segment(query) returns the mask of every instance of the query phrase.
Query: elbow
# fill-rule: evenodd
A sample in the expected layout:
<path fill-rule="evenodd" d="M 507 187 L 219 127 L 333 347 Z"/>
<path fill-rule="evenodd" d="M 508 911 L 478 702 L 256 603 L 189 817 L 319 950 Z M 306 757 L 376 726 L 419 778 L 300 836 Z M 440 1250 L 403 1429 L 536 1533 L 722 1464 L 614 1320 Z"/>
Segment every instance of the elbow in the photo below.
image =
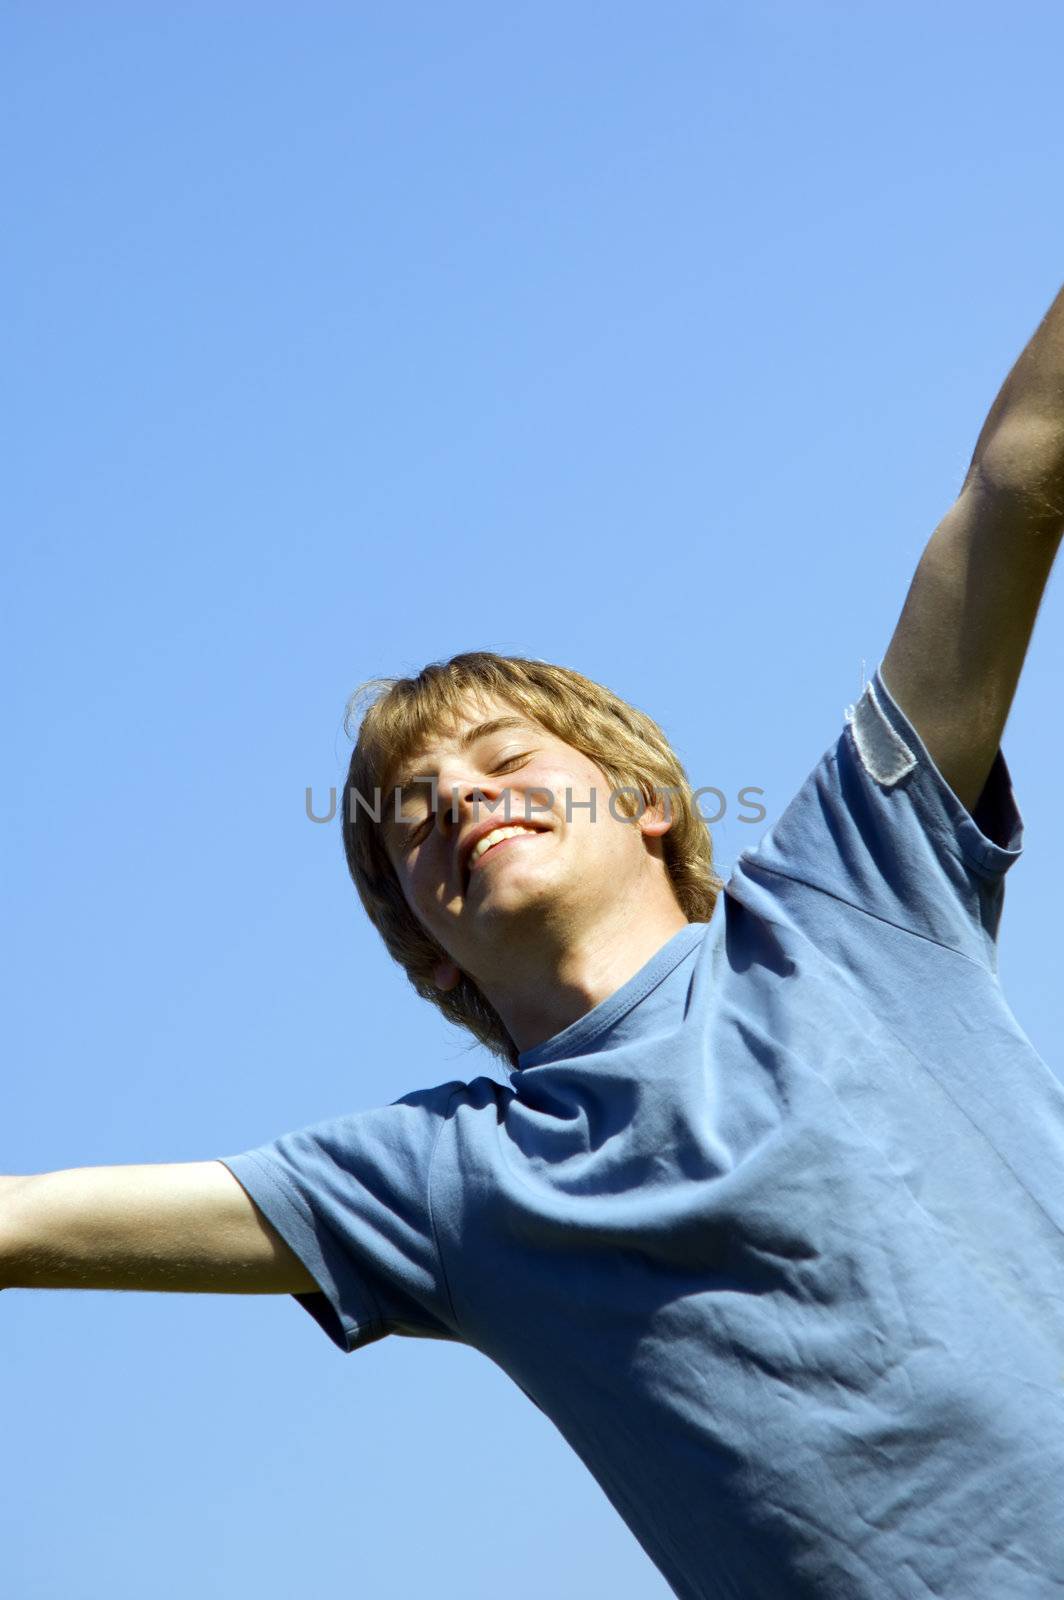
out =
<path fill-rule="evenodd" d="M 1014 415 L 1007 414 L 977 450 L 961 492 L 996 510 L 1012 526 L 1040 533 L 1060 533 L 1064 528 L 1064 418 L 1030 410 Z"/>

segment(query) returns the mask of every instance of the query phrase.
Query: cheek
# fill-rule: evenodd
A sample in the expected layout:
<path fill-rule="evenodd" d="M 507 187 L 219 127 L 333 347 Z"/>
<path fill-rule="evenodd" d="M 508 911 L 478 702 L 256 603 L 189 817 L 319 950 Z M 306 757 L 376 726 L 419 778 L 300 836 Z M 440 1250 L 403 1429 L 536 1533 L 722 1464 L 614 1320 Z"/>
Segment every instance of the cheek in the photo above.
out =
<path fill-rule="evenodd" d="M 529 773 L 524 788 L 536 804 L 531 816 L 548 816 L 543 802 L 550 801 L 550 814 L 558 818 L 568 827 L 574 827 L 589 821 L 591 814 L 587 806 L 592 788 L 596 788 L 595 816 L 598 820 L 606 811 L 609 789 L 606 779 L 593 770 L 544 768 L 535 773 Z"/>
<path fill-rule="evenodd" d="M 426 864 L 419 870 L 415 869 L 411 876 L 409 895 L 416 909 L 430 915 L 435 907 L 439 904 L 443 889 L 437 875 Z"/>
<path fill-rule="evenodd" d="M 446 851 L 440 852 L 422 848 L 417 858 L 410 861 L 404 893 L 415 911 L 423 920 L 436 922 L 442 925 L 453 917 L 457 893 L 451 876 L 452 866 Z"/>
<path fill-rule="evenodd" d="M 558 808 L 566 833 L 577 848 L 590 856 L 614 856 L 625 847 L 626 841 L 617 822 L 610 812 L 611 787 L 608 780 L 596 771 L 586 774 L 568 773 L 560 781 Z M 570 816 L 565 820 L 566 787 L 571 795 Z M 589 807 L 594 794 L 594 811 Z"/>
<path fill-rule="evenodd" d="M 396 866 L 396 877 L 405 901 L 412 910 L 419 913 L 428 901 L 428 877 L 423 860 L 419 860 L 419 852 L 415 849 L 403 858 L 402 864 Z"/>

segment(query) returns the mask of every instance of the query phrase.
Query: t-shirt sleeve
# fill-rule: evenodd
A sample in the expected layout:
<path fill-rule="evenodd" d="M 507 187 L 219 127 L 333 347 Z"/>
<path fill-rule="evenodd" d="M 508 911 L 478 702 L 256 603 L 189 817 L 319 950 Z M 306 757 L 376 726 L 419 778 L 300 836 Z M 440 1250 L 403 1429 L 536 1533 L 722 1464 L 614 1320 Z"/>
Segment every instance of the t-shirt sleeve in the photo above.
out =
<path fill-rule="evenodd" d="M 845 708 L 845 725 L 790 803 L 753 852 L 745 852 L 740 864 L 804 884 L 896 926 L 933 941 L 994 969 L 1006 873 L 1022 853 L 1024 827 L 1005 756 L 999 746 L 981 796 L 970 814 L 937 769 L 913 725 L 889 693 L 878 666 L 856 705 Z"/>
<path fill-rule="evenodd" d="M 431 1171 L 436 1144 L 460 1082 L 452 1082 L 402 1096 L 390 1105 L 356 1112 L 313 1124 L 241 1153 L 219 1158 L 316 1280 L 320 1291 L 293 1295 L 345 1354 L 392 1333 L 421 1337 L 460 1340 L 436 1240 L 431 1201 Z"/>

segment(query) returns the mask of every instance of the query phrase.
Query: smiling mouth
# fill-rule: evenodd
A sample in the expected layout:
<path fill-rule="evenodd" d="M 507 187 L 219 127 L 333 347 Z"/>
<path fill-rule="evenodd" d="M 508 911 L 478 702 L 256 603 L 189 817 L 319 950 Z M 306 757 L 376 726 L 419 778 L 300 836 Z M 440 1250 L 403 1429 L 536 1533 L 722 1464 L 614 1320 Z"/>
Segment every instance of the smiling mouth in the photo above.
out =
<path fill-rule="evenodd" d="M 496 853 L 500 848 L 513 842 L 517 839 L 535 837 L 546 830 L 535 828 L 519 826 L 516 832 L 507 834 L 493 843 L 477 857 L 470 862 L 466 869 L 466 888 L 470 885 L 474 873 L 479 869 L 480 865 L 487 857 Z"/>

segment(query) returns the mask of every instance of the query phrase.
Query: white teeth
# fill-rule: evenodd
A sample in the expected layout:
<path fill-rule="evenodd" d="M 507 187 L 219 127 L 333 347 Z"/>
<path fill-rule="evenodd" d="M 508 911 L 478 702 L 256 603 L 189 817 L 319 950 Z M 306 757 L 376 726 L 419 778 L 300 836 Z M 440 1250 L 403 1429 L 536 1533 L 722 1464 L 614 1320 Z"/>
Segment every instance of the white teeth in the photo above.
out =
<path fill-rule="evenodd" d="M 539 831 L 533 828 L 517 825 L 501 827 L 493 830 L 478 841 L 471 853 L 468 864 L 471 869 L 477 859 L 496 843 L 503 839 L 523 833 L 533 833 Z"/>

